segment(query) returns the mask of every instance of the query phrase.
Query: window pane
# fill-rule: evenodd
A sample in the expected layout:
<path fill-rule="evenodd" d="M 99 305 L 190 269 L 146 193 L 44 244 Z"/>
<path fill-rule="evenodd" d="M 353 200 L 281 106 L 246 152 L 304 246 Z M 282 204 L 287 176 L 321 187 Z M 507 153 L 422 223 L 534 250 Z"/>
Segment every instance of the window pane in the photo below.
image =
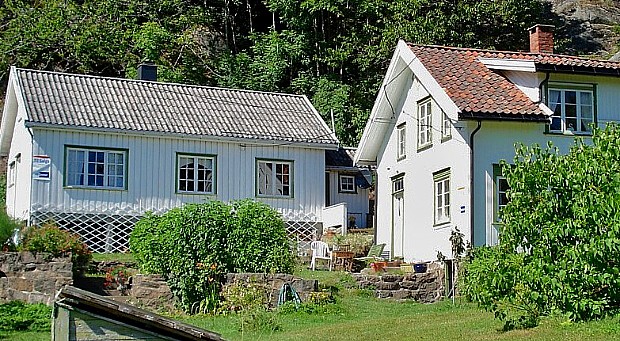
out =
<path fill-rule="evenodd" d="M 580 92 L 580 101 L 582 105 L 593 105 L 592 97 L 592 93 L 588 92 Z"/>
<path fill-rule="evenodd" d="M 499 178 L 498 181 L 498 183 L 499 191 L 504 192 L 506 192 L 509 188 L 508 183 L 506 179 Z"/>
<path fill-rule="evenodd" d="M 567 118 L 566 121 L 567 126 L 566 129 L 575 131 L 577 127 L 577 122 L 576 118 Z"/>
<path fill-rule="evenodd" d="M 581 122 L 581 131 L 588 132 L 586 131 L 591 131 L 591 126 L 593 122 L 592 120 L 586 119 L 582 119 Z"/>
<path fill-rule="evenodd" d="M 557 90 L 550 90 L 549 93 L 549 103 L 552 104 L 556 104 L 560 102 L 561 102 L 561 92 Z"/>
<path fill-rule="evenodd" d="M 560 130 L 562 129 L 561 124 L 561 119 L 560 117 L 556 117 L 554 116 L 551 121 L 550 130 Z"/>
<path fill-rule="evenodd" d="M 592 107 L 588 105 L 584 106 L 581 106 L 581 117 L 586 118 L 592 118 Z"/>
<path fill-rule="evenodd" d="M 567 104 L 576 104 L 576 92 L 574 91 L 566 91 L 564 92 L 565 102 Z"/>
<path fill-rule="evenodd" d="M 565 107 L 565 111 L 566 117 L 576 117 L 577 112 L 576 107 L 575 105 L 571 105 L 567 104 Z"/>

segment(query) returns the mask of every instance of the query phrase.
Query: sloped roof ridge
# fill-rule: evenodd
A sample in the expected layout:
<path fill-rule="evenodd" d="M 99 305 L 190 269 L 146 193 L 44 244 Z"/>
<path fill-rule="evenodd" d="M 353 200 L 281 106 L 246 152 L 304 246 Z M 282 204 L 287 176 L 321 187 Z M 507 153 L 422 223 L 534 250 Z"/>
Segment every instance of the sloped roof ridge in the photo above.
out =
<path fill-rule="evenodd" d="M 88 78 L 95 79 L 119 81 L 131 83 L 139 83 L 152 84 L 166 86 L 174 86 L 192 88 L 206 89 L 226 91 L 233 92 L 250 93 L 283 96 L 298 97 L 302 98 L 306 95 L 275 92 L 252 90 L 247 89 L 231 88 L 182 83 L 158 81 L 152 81 L 137 79 L 95 75 L 85 74 L 78 74 L 65 72 L 45 70 L 39 70 L 15 67 L 16 71 L 35 72 L 40 73 L 53 74 L 70 77 Z"/>
<path fill-rule="evenodd" d="M 540 53 L 525 51 L 516 51 L 500 50 L 486 49 L 476 48 L 458 47 L 441 45 L 406 43 L 410 47 L 433 48 L 457 51 L 468 52 L 475 52 L 495 54 L 516 54 L 534 57 L 538 57 L 542 58 L 547 57 L 552 57 L 567 58 L 586 61 L 616 64 L 620 68 L 620 61 L 615 61 L 603 59 L 595 59 L 586 57 L 552 53 L 553 54 L 545 53 Z"/>

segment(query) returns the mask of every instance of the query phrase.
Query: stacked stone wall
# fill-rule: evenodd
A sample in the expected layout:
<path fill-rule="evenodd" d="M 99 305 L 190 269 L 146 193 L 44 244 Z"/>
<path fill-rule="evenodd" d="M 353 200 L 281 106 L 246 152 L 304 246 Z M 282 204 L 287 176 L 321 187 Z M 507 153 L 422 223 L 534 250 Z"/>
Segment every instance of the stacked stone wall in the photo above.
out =
<path fill-rule="evenodd" d="M 0 255 L 0 301 L 10 301 L 17 300 L 29 303 L 44 303 L 49 305 L 53 303 L 57 291 L 65 285 L 72 285 L 73 281 L 72 264 L 70 256 L 58 258 L 53 257 L 47 253 L 17 252 L 2 252 Z"/>
<path fill-rule="evenodd" d="M 440 264 L 430 263 L 426 272 L 422 273 L 390 274 L 391 273 L 377 274 L 353 274 L 360 288 L 374 290 L 375 296 L 379 298 L 390 298 L 399 300 L 410 299 L 423 303 L 433 303 L 441 300 L 444 296 L 444 272 L 443 268 Z"/>

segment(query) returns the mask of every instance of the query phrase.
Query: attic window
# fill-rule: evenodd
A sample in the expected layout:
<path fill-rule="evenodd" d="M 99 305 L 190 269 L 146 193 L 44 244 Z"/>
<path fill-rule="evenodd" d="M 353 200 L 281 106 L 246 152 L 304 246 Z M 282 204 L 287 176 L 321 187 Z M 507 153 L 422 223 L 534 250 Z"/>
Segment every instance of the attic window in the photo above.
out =
<path fill-rule="evenodd" d="M 594 89 L 592 86 L 583 88 L 583 87 L 574 88 L 565 86 L 550 86 L 548 93 L 548 106 L 553 112 L 552 119 L 549 129 L 550 132 L 567 133 L 591 133 L 592 126 L 595 122 Z"/>
<path fill-rule="evenodd" d="M 432 107 L 430 98 L 423 101 L 418 104 L 418 148 L 420 149 L 432 145 Z"/>

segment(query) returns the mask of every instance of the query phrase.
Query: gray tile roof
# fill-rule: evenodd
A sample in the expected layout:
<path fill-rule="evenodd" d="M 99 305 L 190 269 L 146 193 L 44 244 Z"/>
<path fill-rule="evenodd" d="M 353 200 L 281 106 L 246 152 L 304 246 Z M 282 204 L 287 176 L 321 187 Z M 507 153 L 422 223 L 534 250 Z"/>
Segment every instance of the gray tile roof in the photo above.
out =
<path fill-rule="evenodd" d="M 25 101 L 29 123 L 71 127 L 138 132 L 168 133 L 204 137 L 257 139 L 295 143 L 328 144 L 338 144 L 337 140 L 305 96 L 229 89 L 136 80 L 101 77 L 19 69 L 14 69 Z"/>

